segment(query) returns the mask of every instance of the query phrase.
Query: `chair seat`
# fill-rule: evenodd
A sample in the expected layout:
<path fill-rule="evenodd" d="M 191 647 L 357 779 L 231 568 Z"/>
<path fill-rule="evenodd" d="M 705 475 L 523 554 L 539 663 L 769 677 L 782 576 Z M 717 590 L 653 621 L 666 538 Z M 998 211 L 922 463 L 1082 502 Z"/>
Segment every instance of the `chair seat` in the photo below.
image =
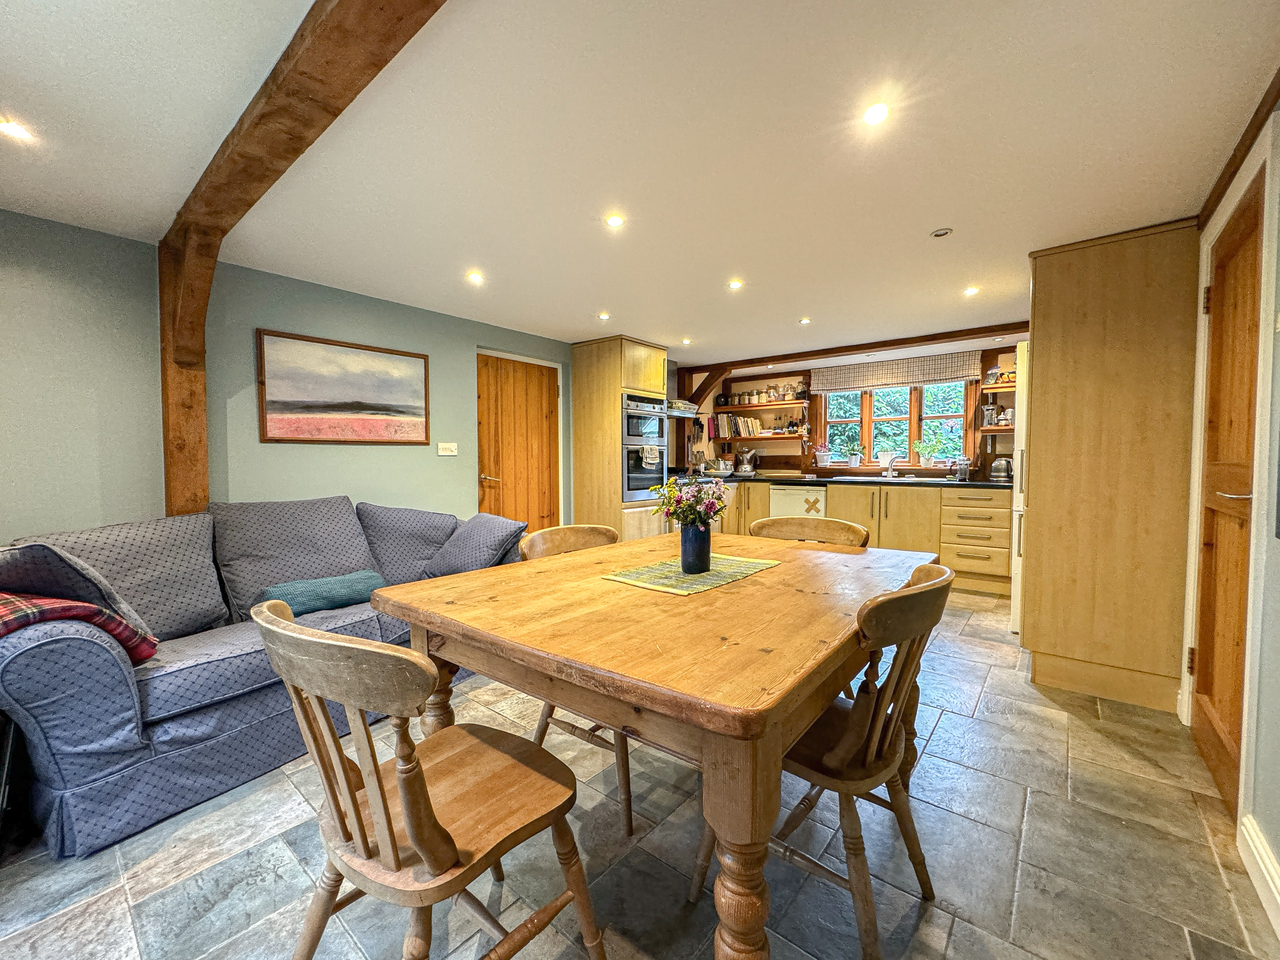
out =
<path fill-rule="evenodd" d="M 387 870 L 375 861 L 361 858 L 352 843 L 342 840 L 327 812 L 320 817 L 321 833 L 336 864 L 353 884 L 383 899 L 406 906 L 424 906 L 438 902 L 458 892 L 506 852 L 546 828 L 571 809 L 576 801 L 576 779 L 571 769 L 553 755 L 524 737 L 480 725 L 462 724 L 445 727 L 415 745 L 437 819 L 452 836 L 459 851 L 459 863 L 438 877 L 430 877 L 404 833 L 401 797 L 397 785 L 396 758 L 389 759 L 378 767 L 403 866 L 414 868 L 409 882 L 405 873 Z M 364 791 L 357 794 L 370 843 L 376 836 Z"/>
<path fill-rule="evenodd" d="M 784 756 L 783 769 L 814 784 L 834 791 L 846 793 L 864 793 L 885 782 L 898 770 L 905 748 L 904 729 L 899 725 L 891 746 L 874 765 L 868 766 L 856 761 L 866 753 L 861 748 L 855 755 L 855 761 L 843 769 L 831 769 L 823 760 L 824 756 L 836 746 L 849 728 L 849 718 L 853 705 L 852 701 L 840 697 L 826 709 Z"/>

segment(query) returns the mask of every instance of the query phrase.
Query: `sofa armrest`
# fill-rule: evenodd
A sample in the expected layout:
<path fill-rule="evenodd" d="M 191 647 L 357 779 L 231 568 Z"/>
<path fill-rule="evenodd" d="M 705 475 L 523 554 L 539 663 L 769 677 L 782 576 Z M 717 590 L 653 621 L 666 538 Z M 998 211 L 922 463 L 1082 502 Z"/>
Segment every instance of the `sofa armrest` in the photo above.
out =
<path fill-rule="evenodd" d="M 60 620 L 31 625 L 0 638 L 0 706 L 22 729 L 37 778 L 48 787 L 61 790 L 97 780 L 146 758 L 152 751 L 144 737 L 142 713 L 132 665 L 118 642 L 103 630 L 82 621 Z"/>

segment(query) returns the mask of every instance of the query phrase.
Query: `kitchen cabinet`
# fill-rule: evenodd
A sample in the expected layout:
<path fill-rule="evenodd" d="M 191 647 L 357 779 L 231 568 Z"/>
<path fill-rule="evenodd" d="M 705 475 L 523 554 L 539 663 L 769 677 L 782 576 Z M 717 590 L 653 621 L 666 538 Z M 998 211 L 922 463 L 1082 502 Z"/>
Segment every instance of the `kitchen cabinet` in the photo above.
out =
<path fill-rule="evenodd" d="M 770 485 L 766 482 L 753 481 L 740 483 L 740 497 L 743 498 L 740 505 L 740 534 L 749 536 L 751 524 L 756 520 L 770 516 Z"/>
<path fill-rule="evenodd" d="M 820 486 L 790 486 L 780 485 L 769 487 L 769 516 L 778 517 L 789 516 L 825 517 L 826 487 Z"/>
<path fill-rule="evenodd" d="M 713 524 L 713 532 L 721 532 L 731 534 L 738 534 L 740 527 L 739 500 L 738 495 L 739 483 L 726 483 L 727 503 L 724 513 Z"/>
<path fill-rule="evenodd" d="M 940 544 L 941 490 L 937 488 L 882 485 L 879 489 L 879 525 L 878 546 L 882 548 L 931 552 L 937 552 Z"/>
<path fill-rule="evenodd" d="M 664 349 L 628 338 L 621 338 L 622 372 L 622 387 L 624 391 L 639 391 L 665 397 L 667 393 L 667 357 Z"/>
<path fill-rule="evenodd" d="M 879 546 L 879 514 L 878 509 L 880 490 L 878 486 L 843 484 L 831 484 L 826 487 L 826 513 L 828 517 L 858 524 L 867 529 L 869 534 L 868 546 L 873 547 Z"/>
<path fill-rule="evenodd" d="M 661 515 L 653 513 L 654 505 L 651 503 L 645 506 L 624 508 L 622 512 L 622 520 L 621 539 L 626 541 L 661 535 L 667 532 L 667 523 Z"/>

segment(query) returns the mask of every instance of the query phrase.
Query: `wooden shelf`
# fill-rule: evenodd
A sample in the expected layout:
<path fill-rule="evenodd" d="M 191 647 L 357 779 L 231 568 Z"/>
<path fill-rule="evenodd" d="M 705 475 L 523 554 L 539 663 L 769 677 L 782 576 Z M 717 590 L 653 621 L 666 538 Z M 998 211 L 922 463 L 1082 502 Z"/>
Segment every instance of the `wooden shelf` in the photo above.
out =
<path fill-rule="evenodd" d="M 801 407 L 808 405 L 808 399 L 804 400 L 784 401 L 776 401 L 763 403 L 716 406 L 713 411 L 714 413 L 727 412 L 747 412 L 780 408 Z"/>
<path fill-rule="evenodd" d="M 984 384 L 980 387 L 983 393 L 993 393 L 1014 392 L 1016 388 L 1015 382 L 1010 381 L 991 384 Z"/>
<path fill-rule="evenodd" d="M 979 428 L 979 433 L 985 435 L 995 435 L 1012 434 L 1016 428 L 1011 424 L 1010 426 L 984 426 Z"/>
<path fill-rule="evenodd" d="M 796 442 L 809 439 L 806 435 L 798 434 L 786 434 L 784 435 L 774 434 L 772 435 L 744 436 L 740 437 L 719 437 L 711 438 L 714 442 L 723 443 L 755 442 L 760 441 L 779 441 L 786 440 Z"/>

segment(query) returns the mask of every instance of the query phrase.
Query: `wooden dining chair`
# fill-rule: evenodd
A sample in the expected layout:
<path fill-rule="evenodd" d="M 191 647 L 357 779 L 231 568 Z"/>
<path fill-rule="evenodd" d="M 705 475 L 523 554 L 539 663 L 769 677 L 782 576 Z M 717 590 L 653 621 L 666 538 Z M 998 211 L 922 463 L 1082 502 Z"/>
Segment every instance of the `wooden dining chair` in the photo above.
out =
<path fill-rule="evenodd" d="M 934 893 L 901 776 L 910 708 L 922 657 L 931 633 L 941 619 L 955 573 L 937 563 L 917 566 L 906 586 L 867 600 L 857 614 L 857 643 L 870 654 L 862 682 L 852 698 L 840 695 L 784 756 L 783 769 L 809 782 L 812 786 L 768 843 L 770 852 L 812 874 L 850 890 L 864 959 L 877 960 L 881 957 L 870 874 L 856 801 L 864 800 L 890 810 L 896 819 L 924 899 L 933 900 Z M 847 873 L 844 877 L 783 841 L 808 817 L 826 789 L 838 793 Z M 705 826 L 689 897 L 693 901 L 700 895 L 714 847 L 714 833 Z M 892 661 L 881 681 L 880 668 L 885 648 L 894 648 Z M 886 787 L 887 798 L 871 792 L 880 785 Z"/>
<path fill-rule="evenodd" d="M 405 960 L 427 960 L 431 941 L 432 905 L 448 899 L 472 913 L 480 926 L 497 941 L 485 960 L 509 960 L 572 901 L 591 960 L 606 960 L 574 836 L 565 818 L 576 802 L 575 774 L 556 757 L 522 737 L 471 723 L 446 727 L 415 744 L 409 732 L 409 717 L 420 716 L 439 679 L 436 668 L 427 656 L 397 646 L 328 633 L 295 625 L 289 605 L 277 599 L 256 605 L 250 613 L 260 629 L 271 665 L 284 681 L 309 754 L 320 776 L 325 798 L 318 819 L 327 860 L 293 956 L 295 960 L 312 960 L 329 918 L 365 895 L 410 909 L 403 950 Z M 466 886 L 508 851 L 550 826 L 567 889 L 509 932 Z M 366 712 L 388 714 L 395 733 L 395 758 L 378 765 Z M 344 709 L 354 740 L 355 760 L 343 750 L 330 710 Z M 354 889 L 338 897 L 344 878 Z"/>
<path fill-rule="evenodd" d="M 749 531 L 751 536 L 862 547 L 866 546 L 870 536 L 868 529 L 856 523 L 825 517 L 785 516 L 758 519 L 751 524 Z"/>
<path fill-rule="evenodd" d="M 534 733 L 533 742 L 541 746 L 551 725 L 585 742 L 614 753 L 625 834 L 631 836 L 634 832 L 629 767 L 629 747 L 627 738 L 621 731 L 609 729 L 608 737 L 604 732 L 607 728 L 600 724 L 584 727 L 554 716 L 555 706 L 544 702 Z M 616 530 L 607 525 L 558 525 L 537 531 L 522 538 L 519 545 L 522 561 L 616 543 L 619 537 Z"/>

